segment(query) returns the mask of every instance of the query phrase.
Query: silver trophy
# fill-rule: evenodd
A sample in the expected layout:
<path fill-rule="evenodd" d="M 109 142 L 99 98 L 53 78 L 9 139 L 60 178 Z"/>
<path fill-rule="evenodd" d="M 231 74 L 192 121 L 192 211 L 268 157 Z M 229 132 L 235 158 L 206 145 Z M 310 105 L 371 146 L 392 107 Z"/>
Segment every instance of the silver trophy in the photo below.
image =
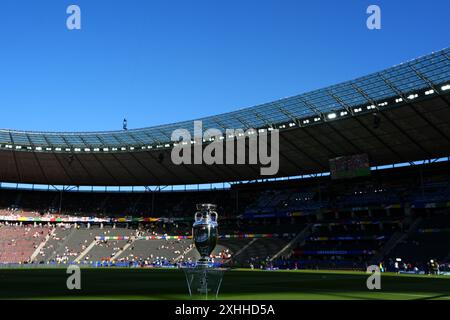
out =
<path fill-rule="evenodd" d="M 188 268 L 184 269 L 190 297 L 199 297 L 208 299 L 208 296 L 212 295 L 217 299 L 222 280 L 225 269 L 221 268 L 215 268 L 210 257 L 217 243 L 218 235 L 218 222 L 217 224 L 218 215 L 216 211 L 216 205 L 210 204 L 198 204 L 197 207 L 198 212 L 195 215 L 195 220 L 192 231 L 193 240 L 195 247 L 200 255 L 200 258 L 194 268 Z"/>
<path fill-rule="evenodd" d="M 199 261 L 198 260 L 198 265 L 209 265 L 211 262 L 210 256 L 216 246 L 217 242 L 218 234 L 218 225 L 217 220 L 218 216 L 215 210 L 216 206 L 212 204 L 198 204 L 197 207 L 198 212 L 195 215 L 195 221 L 193 225 L 192 233 L 195 246 L 201 257 Z"/>

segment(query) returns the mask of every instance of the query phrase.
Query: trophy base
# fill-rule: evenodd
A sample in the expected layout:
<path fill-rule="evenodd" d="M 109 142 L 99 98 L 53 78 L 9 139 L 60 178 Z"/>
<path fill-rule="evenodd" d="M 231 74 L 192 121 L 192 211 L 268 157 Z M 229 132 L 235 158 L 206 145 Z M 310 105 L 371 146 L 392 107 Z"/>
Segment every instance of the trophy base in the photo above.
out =
<path fill-rule="evenodd" d="M 214 268 L 209 266 L 210 261 L 202 261 L 200 260 L 195 268 L 184 268 L 183 271 L 184 271 L 188 288 L 189 294 L 193 299 L 203 299 L 207 300 L 211 298 L 213 299 L 217 299 L 222 282 L 223 276 L 226 269 L 220 268 Z"/>
<path fill-rule="evenodd" d="M 212 267 L 213 263 L 211 259 L 207 258 L 200 258 L 196 264 L 196 267 L 199 268 Z"/>

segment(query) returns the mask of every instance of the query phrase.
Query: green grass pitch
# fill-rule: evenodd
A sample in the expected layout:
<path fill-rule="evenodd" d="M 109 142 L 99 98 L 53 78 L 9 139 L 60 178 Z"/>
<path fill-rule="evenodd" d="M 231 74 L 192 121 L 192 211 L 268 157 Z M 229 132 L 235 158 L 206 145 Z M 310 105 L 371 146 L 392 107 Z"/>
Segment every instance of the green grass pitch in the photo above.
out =
<path fill-rule="evenodd" d="M 381 278 L 381 290 L 369 291 L 366 286 L 367 274 L 359 272 L 319 271 L 267 271 L 238 269 L 226 271 L 219 299 L 248 300 L 283 299 L 294 300 L 391 299 L 397 300 L 414 299 L 450 299 L 450 277 L 383 274 Z M 190 299 L 188 293 L 184 275 L 181 270 L 159 269 L 141 269 L 115 268 L 81 269 L 81 290 L 69 291 L 66 286 L 67 274 L 64 268 L 35 269 L 19 268 L 17 269 L 0 269 L 0 299 Z"/>

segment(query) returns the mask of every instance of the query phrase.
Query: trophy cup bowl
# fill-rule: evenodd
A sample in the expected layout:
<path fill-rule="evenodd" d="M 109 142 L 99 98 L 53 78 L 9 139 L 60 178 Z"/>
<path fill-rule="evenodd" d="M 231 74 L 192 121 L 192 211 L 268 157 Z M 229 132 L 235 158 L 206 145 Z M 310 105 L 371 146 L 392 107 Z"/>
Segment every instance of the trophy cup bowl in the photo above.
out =
<path fill-rule="evenodd" d="M 217 220 L 218 216 L 215 210 L 216 206 L 212 204 L 201 204 L 197 205 L 197 210 L 199 210 L 195 215 L 195 221 L 193 225 L 192 235 L 193 235 L 194 244 L 201 257 L 197 264 L 201 265 L 208 265 L 211 261 L 210 256 L 217 244 L 218 232 L 218 225 Z"/>

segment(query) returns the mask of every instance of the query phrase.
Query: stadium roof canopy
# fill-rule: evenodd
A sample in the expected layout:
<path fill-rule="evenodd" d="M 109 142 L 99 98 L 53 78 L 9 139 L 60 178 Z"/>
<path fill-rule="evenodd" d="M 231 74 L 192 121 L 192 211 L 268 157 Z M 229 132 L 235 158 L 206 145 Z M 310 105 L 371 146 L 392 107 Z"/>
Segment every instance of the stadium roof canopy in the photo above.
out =
<path fill-rule="evenodd" d="M 223 132 L 227 129 L 260 129 L 275 128 L 280 129 L 280 176 L 290 176 L 328 171 L 328 160 L 334 157 L 359 153 L 368 153 L 372 165 L 382 165 L 401 161 L 405 162 L 450 155 L 450 110 L 449 103 L 450 81 L 450 47 L 438 52 L 357 79 L 299 95 L 236 111 L 198 119 L 202 121 L 204 129 L 215 128 Z M 259 167 L 248 165 L 185 165 L 177 166 L 170 162 L 171 136 L 175 129 L 188 129 L 193 136 L 193 120 L 173 124 L 123 131 L 66 133 L 0 130 L 0 181 L 7 182 L 68 185 L 164 185 L 251 180 L 261 178 Z M 380 123 L 374 126 L 375 116 Z"/>

